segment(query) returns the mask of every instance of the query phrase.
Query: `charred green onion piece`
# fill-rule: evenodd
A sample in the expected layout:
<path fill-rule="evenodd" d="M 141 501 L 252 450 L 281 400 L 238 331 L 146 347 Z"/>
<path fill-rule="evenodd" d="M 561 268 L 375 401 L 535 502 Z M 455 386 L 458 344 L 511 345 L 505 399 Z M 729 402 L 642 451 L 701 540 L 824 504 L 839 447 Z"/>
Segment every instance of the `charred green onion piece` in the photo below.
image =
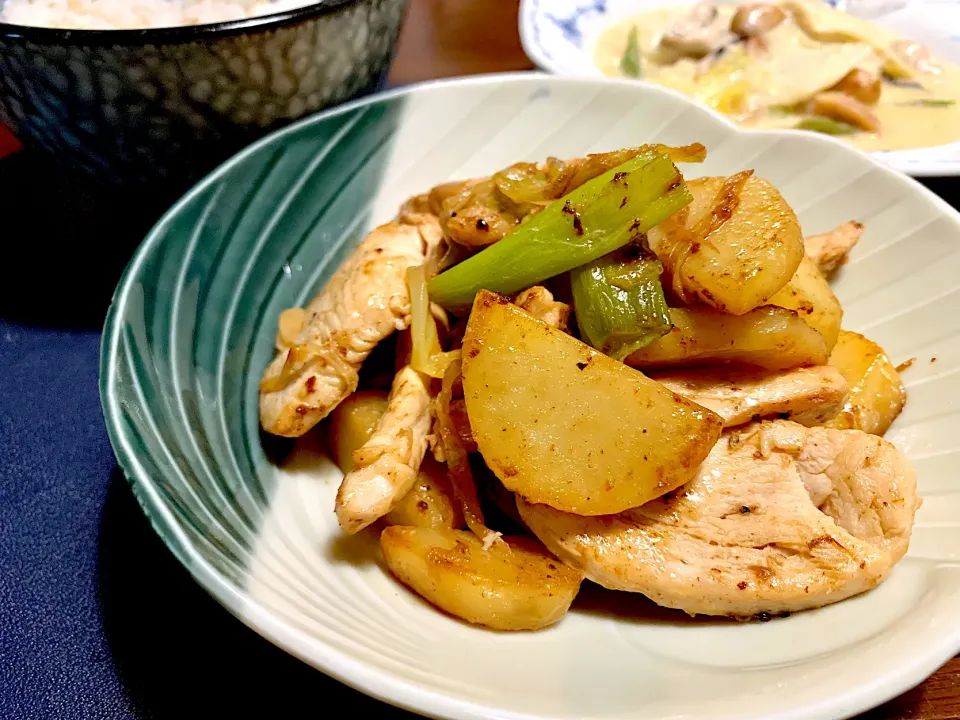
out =
<path fill-rule="evenodd" d="M 433 278 L 428 284 L 429 296 L 433 301 L 450 310 L 461 311 L 469 309 L 475 295 L 481 289 L 506 294 L 512 294 L 596 259 L 624 245 L 633 237 L 650 229 L 686 206 L 692 199 L 677 168 L 667 156 L 650 154 L 637 157 L 587 182 L 548 206 L 538 214 L 528 217 L 512 232 L 501 240 Z"/>
<path fill-rule="evenodd" d="M 583 339 L 598 350 L 618 360 L 622 360 L 634 351 L 647 345 L 668 332 L 672 326 L 668 308 L 659 279 L 663 269 L 659 260 L 644 246 L 630 245 L 624 248 L 571 271 L 571 286 L 578 325 Z"/>
<path fill-rule="evenodd" d="M 813 116 L 801 120 L 796 126 L 797 129 L 806 130 L 832 135 L 844 135 L 853 134 L 861 131 L 861 129 L 853 125 L 829 118 L 820 116 Z"/>
<path fill-rule="evenodd" d="M 642 77 L 642 72 L 637 28 L 634 24 L 631 28 L 628 38 L 627 46 L 620 61 L 620 70 L 626 77 L 638 78 Z"/>

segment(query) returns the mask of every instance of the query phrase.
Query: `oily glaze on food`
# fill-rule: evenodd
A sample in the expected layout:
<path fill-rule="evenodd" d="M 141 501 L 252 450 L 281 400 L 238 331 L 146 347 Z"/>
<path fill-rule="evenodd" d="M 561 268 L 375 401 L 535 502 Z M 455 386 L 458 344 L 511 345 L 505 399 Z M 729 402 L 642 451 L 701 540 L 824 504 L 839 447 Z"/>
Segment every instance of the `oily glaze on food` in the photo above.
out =
<path fill-rule="evenodd" d="M 796 214 L 776 188 L 750 171 L 686 181 L 676 164 L 702 161 L 705 148 L 648 145 L 564 161 L 519 163 L 487 177 L 446 184 L 407 201 L 394 220 L 374 230 L 305 310 L 288 310 L 279 317 L 278 351 L 261 384 L 261 426 L 276 435 L 302 436 L 327 415 L 329 446 L 344 475 L 333 510 L 344 533 L 379 532 L 386 567 L 399 581 L 440 609 L 473 624 L 501 630 L 536 630 L 557 622 L 569 611 L 584 577 L 609 588 L 634 592 L 686 613 L 761 619 L 838 602 L 880 584 L 907 550 L 919 496 L 907 457 L 880 437 L 899 414 L 906 396 L 896 369 L 879 345 L 842 327 L 843 311 L 826 278 L 840 268 L 865 228 L 854 221 L 805 240 Z"/>
<path fill-rule="evenodd" d="M 893 150 L 923 148 L 960 141 L 960 68 L 931 54 L 927 48 L 875 24 L 831 8 L 818 0 L 778 0 L 768 3 L 708 2 L 641 12 L 606 29 L 597 39 L 593 58 L 606 75 L 638 77 L 677 89 L 728 115 L 745 127 L 768 128 L 800 127 L 836 135 L 864 150 Z"/>

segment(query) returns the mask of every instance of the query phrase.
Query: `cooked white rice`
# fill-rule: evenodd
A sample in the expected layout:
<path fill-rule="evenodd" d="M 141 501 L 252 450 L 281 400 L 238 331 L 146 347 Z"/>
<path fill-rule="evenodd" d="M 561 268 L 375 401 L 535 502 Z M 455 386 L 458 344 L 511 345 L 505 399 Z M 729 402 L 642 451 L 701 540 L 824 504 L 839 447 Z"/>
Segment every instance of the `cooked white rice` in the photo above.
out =
<path fill-rule="evenodd" d="M 212 23 L 235 20 L 273 13 L 313 4 L 314 0 L 0 0 L 0 22 L 30 26 L 72 29 L 138 29 L 156 27 L 169 27 Z"/>

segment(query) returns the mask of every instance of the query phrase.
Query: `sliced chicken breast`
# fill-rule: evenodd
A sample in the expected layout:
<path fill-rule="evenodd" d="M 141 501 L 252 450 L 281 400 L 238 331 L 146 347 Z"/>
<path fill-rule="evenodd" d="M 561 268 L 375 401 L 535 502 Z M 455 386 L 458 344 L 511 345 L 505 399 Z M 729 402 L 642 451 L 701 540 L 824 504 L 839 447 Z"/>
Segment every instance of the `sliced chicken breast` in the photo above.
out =
<path fill-rule="evenodd" d="M 799 611 L 834 603 L 876 587 L 907 550 L 915 512 L 920 505 L 914 472 L 906 458 L 885 440 L 859 431 L 810 428 L 786 421 L 752 424 L 741 431 L 726 431 L 691 482 L 658 500 L 616 516 L 580 517 L 518 500 L 518 508 L 525 523 L 552 552 L 599 584 L 611 589 L 642 593 L 660 605 L 696 614 L 744 617 Z"/>
<path fill-rule="evenodd" d="M 790 419 L 805 425 L 823 424 L 835 416 L 842 408 L 848 392 L 847 382 L 836 368 L 829 366 L 818 366 L 775 372 L 726 372 L 719 374 L 708 371 L 682 371 L 648 374 L 672 391 L 715 412 L 723 418 L 725 427 L 741 425 L 757 419 L 772 418 Z"/>
<path fill-rule="evenodd" d="M 260 395 L 260 417 L 263 430 L 277 435 L 295 437 L 305 433 L 357 388 L 359 368 L 375 346 L 394 331 L 405 329 L 409 323 L 410 303 L 405 274 L 409 267 L 424 263 L 440 242 L 442 235 L 437 218 L 432 215 L 406 212 L 398 219 L 373 230 L 307 307 L 304 326 L 292 347 L 280 351 L 264 373 Z"/>
<path fill-rule="evenodd" d="M 356 533 L 389 512 L 413 487 L 427 447 L 427 436 L 431 425 L 430 406 L 431 400 L 426 377 L 406 366 L 397 373 L 392 385 L 386 408 L 369 440 L 353 454 L 357 466 L 344 477 L 339 489 L 335 508 L 341 528 L 349 534 Z"/>
<path fill-rule="evenodd" d="M 805 254 L 814 260 L 822 273 L 826 276 L 830 275 L 846 262 L 849 253 L 858 242 L 864 230 L 863 224 L 855 221 L 850 221 L 828 232 L 804 238 Z"/>
<path fill-rule="evenodd" d="M 570 305 L 555 300 L 553 294 L 543 286 L 534 286 L 518 293 L 514 299 L 514 303 L 541 321 L 555 328 L 566 331 L 571 310 Z"/>

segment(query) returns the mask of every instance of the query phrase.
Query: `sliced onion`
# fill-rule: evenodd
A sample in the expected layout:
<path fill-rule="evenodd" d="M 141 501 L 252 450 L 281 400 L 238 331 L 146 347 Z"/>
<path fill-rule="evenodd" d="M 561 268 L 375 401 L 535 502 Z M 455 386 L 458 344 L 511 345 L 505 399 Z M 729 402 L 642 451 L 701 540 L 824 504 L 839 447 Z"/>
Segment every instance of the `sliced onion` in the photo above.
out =
<path fill-rule="evenodd" d="M 443 352 L 440 345 L 436 318 L 438 313 L 446 317 L 445 312 L 430 302 L 427 291 L 425 267 L 421 265 L 408 268 L 406 277 L 411 303 L 410 339 L 411 347 L 410 366 L 416 371 L 437 379 L 442 378 L 451 362 L 459 357 L 459 351 Z"/>
<path fill-rule="evenodd" d="M 410 365 L 416 371 L 438 378 L 442 377 L 442 372 L 438 375 L 430 358 L 441 353 L 441 349 L 435 320 L 431 311 L 426 282 L 426 268 L 422 265 L 409 267 L 406 276 L 411 306 L 410 334 L 412 347 Z"/>
<path fill-rule="evenodd" d="M 293 346 L 297 344 L 299 337 L 306 323 L 306 311 L 301 308 L 290 308 L 283 311 L 278 318 L 278 331 L 276 343 L 278 349 L 282 350 Z"/>
<path fill-rule="evenodd" d="M 263 378 L 260 383 L 260 392 L 265 393 L 277 392 L 284 389 L 294 382 L 306 369 L 320 360 L 324 352 L 324 348 L 310 343 L 292 345 L 287 349 L 285 361 L 279 373 L 275 376 Z"/>
<path fill-rule="evenodd" d="M 468 527 L 478 538 L 486 542 L 492 542 L 489 538 L 493 533 L 485 524 L 477 493 L 475 482 L 470 468 L 468 454 L 461 442 L 451 416 L 450 409 L 454 386 L 461 377 L 461 362 L 458 356 L 447 368 L 444 374 L 440 393 L 437 399 L 437 418 L 450 480 L 456 496 L 460 503 Z"/>

